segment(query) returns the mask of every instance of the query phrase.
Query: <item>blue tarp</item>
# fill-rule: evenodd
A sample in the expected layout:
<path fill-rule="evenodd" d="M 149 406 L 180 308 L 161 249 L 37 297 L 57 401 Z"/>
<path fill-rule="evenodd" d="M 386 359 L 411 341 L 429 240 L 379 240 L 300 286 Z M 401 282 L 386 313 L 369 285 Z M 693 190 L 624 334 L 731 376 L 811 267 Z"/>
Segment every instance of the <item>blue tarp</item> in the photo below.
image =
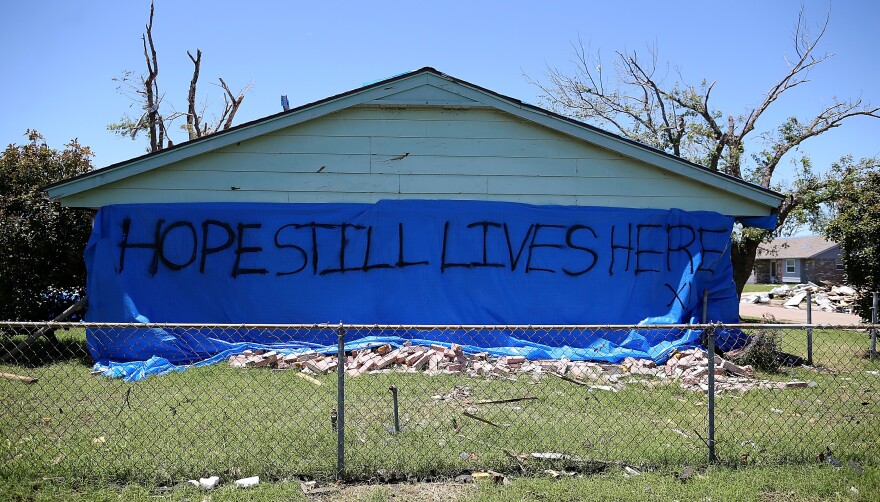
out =
<path fill-rule="evenodd" d="M 742 217 L 737 218 L 736 221 L 742 224 L 743 226 L 768 230 L 774 230 L 777 228 L 778 214 L 774 213 L 766 216 Z"/>
<path fill-rule="evenodd" d="M 384 201 L 374 204 L 291 204 L 231 203 L 147 204 L 106 206 L 99 211 L 87 249 L 89 322 L 237 323 L 248 324 L 313 323 L 490 325 L 679 324 L 700 321 L 703 289 L 709 291 L 708 320 L 738 322 L 738 303 L 732 278 L 729 245 L 733 219 L 713 212 L 561 206 L 540 206 L 498 202 L 422 201 Z M 269 348 L 290 352 L 312 349 L 335 352 L 336 338 L 333 329 L 304 331 L 177 329 L 89 329 L 88 346 L 100 370 L 131 379 L 173 370 L 183 365 L 214 362 L 249 348 Z M 466 350 L 525 355 L 533 359 L 549 357 L 618 361 L 629 356 L 664 360 L 670 349 L 697 345 L 699 333 L 659 330 L 585 332 L 566 330 L 548 332 L 367 330 L 349 333 L 347 341 L 398 344 L 410 339 L 463 344 Z M 738 345 L 736 335 L 721 344 Z"/>

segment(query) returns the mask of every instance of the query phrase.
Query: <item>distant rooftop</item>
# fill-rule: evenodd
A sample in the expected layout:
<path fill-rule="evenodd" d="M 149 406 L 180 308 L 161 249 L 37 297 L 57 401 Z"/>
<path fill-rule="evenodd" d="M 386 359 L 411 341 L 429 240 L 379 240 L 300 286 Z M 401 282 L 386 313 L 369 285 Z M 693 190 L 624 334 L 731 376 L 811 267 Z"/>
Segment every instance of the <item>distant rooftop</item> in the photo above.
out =
<path fill-rule="evenodd" d="M 821 236 L 811 236 L 807 237 L 778 238 L 768 243 L 761 244 L 758 249 L 756 258 L 760 259 L 777 258 L 781 259 L 792 258 L 810 258 L 821 254 L 838 246 L 838 244 L 827 240 Z"/>

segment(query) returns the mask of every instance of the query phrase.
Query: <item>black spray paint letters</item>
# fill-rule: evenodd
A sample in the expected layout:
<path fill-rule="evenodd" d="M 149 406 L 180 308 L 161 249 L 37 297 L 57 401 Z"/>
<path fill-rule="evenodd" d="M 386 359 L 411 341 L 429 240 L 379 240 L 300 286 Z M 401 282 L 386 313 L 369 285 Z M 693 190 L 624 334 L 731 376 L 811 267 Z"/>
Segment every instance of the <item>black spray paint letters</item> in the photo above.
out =
<path fill-rule="evenodd" d="M 430 265 L 429 260 L 414 260 L 406 251 L 407 240 L 403 223 L 398 224 L 394 237 L 378 243 L 374 240 L 374 227 L 348 223 L 330 224 L 312 222 L 286 224 L 273 231 L 271 239 L 273 247 L 265 248 L 256 242 L 263 242 L 257 234 L 267 231 L 261 223 L 233 223 L 210 219 L 200 222 L 200 233 L 196 231 L 196 224 L 189 221 L 177 221 L 167 225 L 164 219 L 156 220 L 151 232 L 138 233 L 140 241 L 132 237 L 132 222 L 129 217 L 122 220 L 122 235 L 119 245 L 118 274 L 126 271 L 126 257 L 135 250 L 149 251 L 148 275 L 155 276 L 161 264 L 170 271 L 179 271 L 195 265 L 198 256 L 198 269 L 200 273 L 209 272 L 212 267 L 212 256 L 226 251 L 234 253 L 234 260 L 228 272 L 234 278 L 244 275 L 263 275 L 272 273 L 276 276 L 296 275 L 308 270 L 314 275 L 325 275 L 349 272 L 367 272 L 378 269 L 404 269 L 409 267 Z M 392 240 L 397 247 L 396 260 L 388 263 L 377 262 L 371 256 L 378 247 L 386 249 Z M 363 239 L 363 248 L 357 257 L 348 250 L 353 238 Z M 282 264 L 291 267 L 285 270 L 269 271 L 268 264 Z M 177 239 L 173 251 L 168 248 L 169 237 Z M 182 248 L 186 248 L 187 259 L 176 258 Z M 326 231 L 332 233 L 330 241 L 321 238 Z M 269 259 L 264 259 L 269 252 L 276 253 Z M 325 262 L 334 264 L 329 266 L 320 266 Z M 331 251 L 335 256 L 323 256 Z"/>
<path fill-rule="evenodd" d="M 729 241 L 729 230 L 677 225 L 634 223 L 608 225 L 533 223 L 527 225 L 485 220 L 462 223 L 447 221 L 438 230 L 411 223 L 393 223 L 377 226 L 348 223 L 298 222 L 269 227 L 259 222 L 234 222 L 208 219 L 198 222 L 183 220 L 170 222 L 160 219 L 148 224 L 134 224 L 128 216 L 122 220 L 117 273 L 132 269 L 132 259 L 150 275 L 156 275 L 161 267 L 170 271 L 197 269 L 199 273 L 217 273 L 218 267 L 233 278 L 250 275 L 293 276 L 300 274 L 320 276 L 433 266 L 441 273 L 465 273 L 481 269 L 497 269 L 513 273 L 536 274 L 562 274 L 569 277 L 579 277 L 594 273 L 643 275 L 673 272 L 673 264 L 684 264 L 691 272 L 714 272 L 714 263 L 722 256 Z M 418 241 L 437 242 L 439 249 L 425 249 Z M 704 257 L 695 271 L 694 260 L 698 253 Z"/>

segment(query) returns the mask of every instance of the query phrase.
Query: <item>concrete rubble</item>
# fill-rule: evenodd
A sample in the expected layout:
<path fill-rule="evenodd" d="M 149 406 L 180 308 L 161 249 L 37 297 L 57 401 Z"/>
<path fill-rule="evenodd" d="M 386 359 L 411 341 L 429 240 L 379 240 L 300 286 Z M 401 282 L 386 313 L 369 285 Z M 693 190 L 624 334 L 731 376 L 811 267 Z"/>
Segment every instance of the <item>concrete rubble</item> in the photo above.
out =
<path fill-rule="evenodd" d="M 618 364 L 567 360 L 528 360 L 523 356 L 491 356 L 487 353 L 465 354 L 460 345 L 452 344 L 448 347 L 439 345 L 407 345 L 396 348 L 389 345 L 354 350 L 346 354 L 344 372 L 350 377 L 379 373 L 400 372 L 411 373 L 420 372 L 427 375 L 454 374 L 474 377 L 516 379 L 520 377 L 542 378 L 557 377 L 574 384 L 587 387 L 592 391 L 618 392 L 627 383 L 637 383 L 649 386 L 677 383 L 684 389 L 700 392 L 708 392 L 708 354 L 700 349 L 673 351 L 665 364 L 659 365 L 648 359 L 627 358 Z M 247 368 L 267 368 L 299 371 L 303 375 L 321 375 L 338 371 L 337 356 L 308 351 L 295 354 L 281 354 L 274 351 L 254 350 L 230 357 L 228 361 L 229 366 Z M 757 379 L 755 371 L 751 366 L 741 366 L 715 355 L 715 380 L 716 392 L 737 391 L 743 392 L 758 388 L 779 389 L 806 387 L 812 384 L 800 381 L 782 382 Z M 438 395 L 433 398 L 439 400 L 461 399 L 462 395 Z M 308 381 L 320 386 L 320 381 L 310 377 Z"/>
<path fill-rule="evenodd" d="M 241 488 L 248 488 L 253 487 L 259 485 L 260 480 L 259 476 L 254 476 L 252 477 L 244 478 L 234 481 L 234 486 Z"/>
<path fill-rule="evenodd" d="M 766 293 L 743 294 L 740 303 L 777 304 L 786 308 L 806 310 L 806 300 L 807 292 L 811 292 L 811 301 L 813 305 L 813 309 L 826 312 L 852 313 L 852 307 L 856 299 L 856 292 L 853 288 L 846 286 L 823 286 L 810 282 L 806 284 L 789 285 L 783 284 Z"/>

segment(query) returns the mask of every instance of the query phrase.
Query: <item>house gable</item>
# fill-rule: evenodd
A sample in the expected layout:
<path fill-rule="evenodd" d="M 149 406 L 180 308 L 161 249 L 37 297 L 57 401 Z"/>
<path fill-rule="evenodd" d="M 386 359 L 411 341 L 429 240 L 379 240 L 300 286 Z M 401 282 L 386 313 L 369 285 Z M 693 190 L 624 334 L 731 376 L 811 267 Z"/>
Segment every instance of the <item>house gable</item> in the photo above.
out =
<path fill-rule="evenodd" d="M 372 202 L 383 199 L 429 198 L 495 200 L 544 204 L 669 208 L 716 211 L 735 216 L 767 216 L 780 200 L 778 194 L 718 174 L 585 125 L 567 119 L 426 69 L 271 117 L 51 186 L 47 191 L 68 206 L 93 207 L 117 203 L 199 201 L 322 202 Z"/>

